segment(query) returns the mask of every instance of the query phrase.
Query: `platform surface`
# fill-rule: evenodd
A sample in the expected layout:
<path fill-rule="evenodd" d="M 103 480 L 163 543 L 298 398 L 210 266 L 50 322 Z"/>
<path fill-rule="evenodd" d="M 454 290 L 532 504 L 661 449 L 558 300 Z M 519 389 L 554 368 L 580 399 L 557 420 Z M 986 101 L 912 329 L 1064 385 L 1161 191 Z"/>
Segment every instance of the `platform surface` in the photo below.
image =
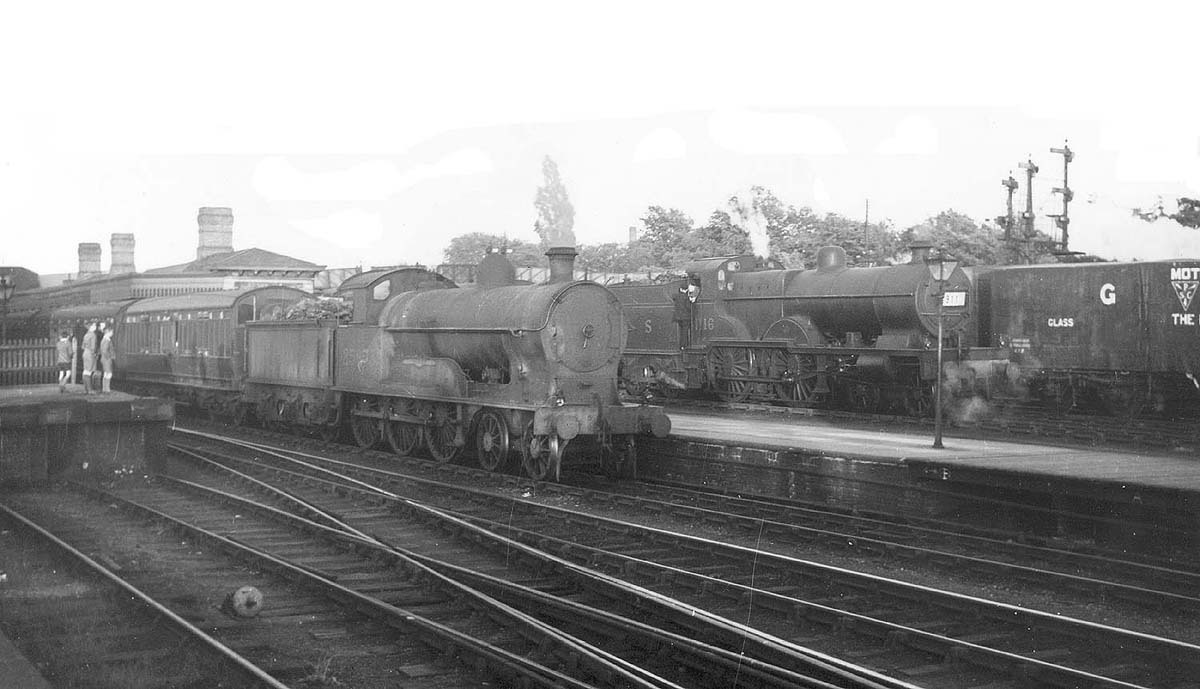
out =
<path fill-rule="evenodd" d="M 85 394 L 83 386 L 78 384 L 65 386 L 65 391 L 61 391 L 58 385 L 45 385 L 0 387 L 0 407 L 22 405 L 31 405 L 66 400 L 76 401 L 81 400 L 91 403 L 100 402 L 128 402 L 138 398 L 123 392 L 97 393 Z"/>
<path fill-rule="evenodd" d="M 1158 451 L 1091 449 L 1040 444 L 968 439 L 945 435 L 943 439 L 944 449 L 933 449 L 933 431 L 877 430 L 839 427 L 835 420 L 820 417 L 758 418 L 741 415 L 723 416 L 668 410 L 672 425 L 672 435 L 679 438 L 725 443 L 735 443 L 891 463 L 933 462 L 942 465 L 1005 471 L 1033 475 L 1186 490 L 1200 492 L 1200 456 L 1192 452 L 1173 453 Z"/>

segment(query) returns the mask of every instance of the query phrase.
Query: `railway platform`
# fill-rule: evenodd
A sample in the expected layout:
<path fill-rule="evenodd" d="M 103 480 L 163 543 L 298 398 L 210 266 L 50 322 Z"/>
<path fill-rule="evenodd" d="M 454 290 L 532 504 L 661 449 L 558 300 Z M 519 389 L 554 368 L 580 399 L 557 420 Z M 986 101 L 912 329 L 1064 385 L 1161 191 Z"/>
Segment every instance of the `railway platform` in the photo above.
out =
<path fill-rule="evenodd" d="M 995 523 L 1009 518 L 1012 505 L 1035 509 L 1050 533 L 1070 531 L 1072 521 L 1109 521 L 1122 538 L 1141 538 L 1125 525 L 1161 525 L 1165 531 L 1196 532 L 1200 522 L 1200 456 L 1194 448 L 1165 451 L 1119 450 L 965 438 L 945 435 L 943 449 L 932 448 L 933 432 L 927 429 L 844 427 L 834 418 L 799 416 L 775 419 L 765 415 L 717 415 L 671 410 L 672 437 L 653 446 L 662 453 L 655 462 L 639 461 L 639 476 L 842 506 L 851 509 Z"/>
<path fill-rule="evenodd" d="M 13 387 L 0 387 L 0 483 L 34 482 L 61 475 L 88 481 L 105 478 L 116 472 L 134 472 L 144 470 L 153 458 L 162 454 L 167 431 L 174 418 L 173 402 L 156 398 L 139 397 L 119 392 L 86 395 L 80 385 L 69 385 L 64 393 L 56 384 Z"/>

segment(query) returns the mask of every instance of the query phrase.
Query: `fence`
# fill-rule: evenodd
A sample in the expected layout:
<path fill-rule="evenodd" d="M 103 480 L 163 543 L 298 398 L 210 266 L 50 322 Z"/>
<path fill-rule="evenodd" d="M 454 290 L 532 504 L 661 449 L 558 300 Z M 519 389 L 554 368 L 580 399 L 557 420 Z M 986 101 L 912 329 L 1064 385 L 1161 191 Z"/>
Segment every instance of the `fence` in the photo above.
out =
<path fill-rule="evenodd" d="M 54 340 L 45 338 L 37 339 L 14 339 L 0 344 L 0 386 L 10 386 L 44 384 L 52 384 L 57 382 L 56 353 L 56 344 Z"/>

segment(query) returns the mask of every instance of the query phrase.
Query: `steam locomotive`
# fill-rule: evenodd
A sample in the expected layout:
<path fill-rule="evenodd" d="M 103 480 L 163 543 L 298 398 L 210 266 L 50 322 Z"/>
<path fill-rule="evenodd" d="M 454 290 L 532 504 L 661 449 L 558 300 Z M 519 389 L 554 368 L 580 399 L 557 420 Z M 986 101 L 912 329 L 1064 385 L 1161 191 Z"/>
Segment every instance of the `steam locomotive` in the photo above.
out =
<path fill-rule="evenodd" d="M 687 267 L 687 277 L 667 284 L 613 286 L 613 290 L 625 308 L 631 331 L 621 377 L 626 389 L 636 394 L 678 394 L 682 391 L 712 393 L 727 401 L 772 403 L 799 406 L 840 406 L 867 412 L 896 409 L 921 416 L 929 409 L 937 379 L 937 340 L 940 316 L 943 348 L 953 362 L 970 369 L 990 370 L 999 352 L 975 347 L 970 337 L 974 305 L 970 281 L 963 269 L 955 267 L 943 280 L 935 280 L 927 265 L 930 246 L 914 245 L 911 262 L 901 266 L 849 268 L 840 246 L 820 249 L 816 270 L 787 270 L 775 261 L 743 256 L 700 260 Z"/>
<path fill-rule="evenodd" d="M 282 309 L 306 295 L 286 287 L 144 299 L 109 307 L 115 324 L 116 382 L 130 391 L 167 395 L 244 424 L 255 418 L 270 426 L 316 432 L 331 440 L 348 427 L 356 443 L 367 448 L 385 441 L 399 455 L 424 451 L 440 462 L 455 460 L 471 445 L 481 466 L 493 471 L 504 467 L 515 453 L 530 477 L 558 479 L 568 444 L 576 448 L 569 457 L 599 462 L 610 476 L 633 472 L 637 435 L 667 436 L 671 423 L 661 409 L 620 403 L 616 375 L 627 333 L 620 305 L 609 290 L 593 282 L 572 280 L 574 249 L 551 249 L 551 281 L 538 285 L 515 285 L 513 268 L 502 255 L 492 254 L 480 265 L 478 285 L 463 289 L 438 274 L 416 268 L 372 272 L 343 283 L 342 293 L 356 305 L 354 322 L 342 324 L 334 320 L 281 320 Z M 81 315 L 65 311 L 55 315 L 61 325 Z"/>

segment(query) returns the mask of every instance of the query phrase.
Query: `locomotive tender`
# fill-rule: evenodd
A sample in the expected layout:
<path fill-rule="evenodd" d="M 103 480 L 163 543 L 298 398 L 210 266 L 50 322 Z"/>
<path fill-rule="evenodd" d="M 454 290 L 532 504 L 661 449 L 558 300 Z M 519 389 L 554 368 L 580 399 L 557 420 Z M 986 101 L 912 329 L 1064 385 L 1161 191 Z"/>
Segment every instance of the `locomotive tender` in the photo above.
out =
<path fill-rule="evenodd" d="M 688 266 L 688 278 L 667 284 L 613 286 L 630 323 L 629 347 L 622 371 L 625 387 L 636 394 L 690 391 L 713 393 L 728 401 L 750 401 L 801 406 L 841 406 L 869 412 L 895 407 L 913 414 L 924 414 L 930 407 L 937 378 L 937 319 L 941 300 L 945 350 L 967 370 L 988 370 L 998 352 L 971 348 L 974 300 L 968 275 L 957 267 L 941 285 L 934 281 L 926 263 L 930 245 L 914 245 L 912 260 L 904 265 L 861 268 L 848 267 L 841 247 L 820 249 L 816 270 L 784 269 L 778 262 L 747 256 L 705 259 Z"/>

